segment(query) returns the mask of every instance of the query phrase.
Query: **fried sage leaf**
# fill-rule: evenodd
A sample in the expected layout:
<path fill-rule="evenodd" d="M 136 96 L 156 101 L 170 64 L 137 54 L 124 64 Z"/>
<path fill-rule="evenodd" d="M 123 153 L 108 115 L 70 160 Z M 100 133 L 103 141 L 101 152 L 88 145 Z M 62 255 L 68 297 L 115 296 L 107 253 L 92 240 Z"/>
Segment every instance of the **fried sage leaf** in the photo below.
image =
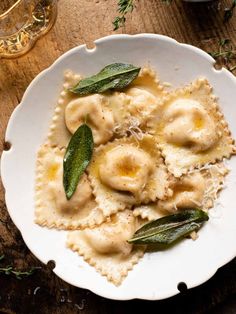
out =
<path fill-rule="evenodd" d="M 81 95 L 86 95 L 96 93 L 101 93 L 106 91 L 110 89 L 121 89 L 127 87 L 138 75 L 141 68 L 133 66 L 132 64 L 116 63 L 108 65 L 104 68 L 97 74 L 87 78 L 80 80 L 78 84 L 68 90 L 74 93 Z"/>
<path fill-rule="evenodd" d="M 179 213 L 175 214 L 166 216 L 146 224 L 135 232 L 132 238 L 127 242 L 137 244 L 170 244 L 182 237 L 187 235 L 193 231 L 199 229 L 202 223 L 209 219 L 207 213 L 199 209 L 187 209 Z"/>
<path fill-rule="evenodd" d="M 63 161 L 63 183 L 66 196 L 68 200 L 71 198 L 77 187 L 80 178 L 82 174 L 83 174 L 91 159 L 94 145 L 93 140 L 92 132 L 89 126 L 83 123 L 76 131 L 73 135 L 68 145 Z"/>

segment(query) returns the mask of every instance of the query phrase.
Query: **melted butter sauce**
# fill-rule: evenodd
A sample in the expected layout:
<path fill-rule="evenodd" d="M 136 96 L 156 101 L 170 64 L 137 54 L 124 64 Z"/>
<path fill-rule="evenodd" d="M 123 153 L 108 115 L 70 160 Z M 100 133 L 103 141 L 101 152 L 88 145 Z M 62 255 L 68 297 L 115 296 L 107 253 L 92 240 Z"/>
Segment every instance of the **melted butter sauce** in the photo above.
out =
<path fill-rule="evenodd" d="M 117 166 L 118 174 L 121 176 L 133 177 L 132 178 L 136 176 L 138 171 L 140 170 L 140 167 L 137 165 L 135 165 L 127 161 L 126 163 L 125 160 L 123 162 L 118 164 Z"/>
<path fill-rule="evenodd" d="M 195 118 L 194 121 L 194 130 L 197 130 L 195 131 L 202 129 L 204 127 L 204 123 L 205 124 L 203 119 L 199 117 L 197 118 Z"/>
<path fill-rule="evenodd" d="M 46 176 L 48 180 L 48 181 L 52 181 L 56 179 L 56 176 L 59 168 L 59 164 L 54 164 L 52 165 L 48 168 Z"/>

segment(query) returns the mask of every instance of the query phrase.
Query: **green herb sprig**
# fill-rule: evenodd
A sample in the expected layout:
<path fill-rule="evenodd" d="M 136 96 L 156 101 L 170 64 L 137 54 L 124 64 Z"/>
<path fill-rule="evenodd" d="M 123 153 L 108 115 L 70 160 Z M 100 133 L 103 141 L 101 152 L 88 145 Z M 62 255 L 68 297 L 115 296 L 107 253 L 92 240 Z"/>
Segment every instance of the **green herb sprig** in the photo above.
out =
<path fill-rule="evenodd" d="M 118 11 L 120 15 L 116 17 L 114 21 L 113 22 L 114 29 L 112 30 L 116 30 L 120 28 L 121 27 L 123 27 L 126 21 L 126 14 L 132 12 L 135 6 L 134 4 L 135 0 L 119 0 L 118 3 L 118 7 L 117 11 Z M 225 8 L 224 13 L 224 22 L 228 22 L 232 17 L 234 13 L 236 5 L 236 0 L 231 0 L 231 5 L 229 8 Z M 161 0 L 166 4 L 171 4 L 173 0 Z"/>
<path fill-rule="evenodd" d="M 93 139 L 92 131 L 88 125 L 82 124 L 76 131 L 73 135 L 67 147 L 65 155 L 63 161 L 63 183 L 66 196 L 68 201 L 72 197 L 76 189 L 81 176 L 84 172 L 88 165 L 92 157 L 93 149 L 94 144 Z"/>
<path fill-rule="evenodd" d="M 236 63 L 236 50 L 234 46 L 232 44 L 230 39 L 221 39 L 219 42 L 219 48 L 217 51 L 209 52 L 209 53 L 216 61 L 219 65 L 222 65 L 226 67 L 229 71 L 233 72 L 236 68 L 235 61 Z"/>
<path fill-rule="evenodd" d="M 33 267 L 28 270 L 26 270 L 24 271 L 13 268 L 13 266 L 9 265 L 8 266 L 2 267 L 0 267 L 0 274 L 10 275 L 15 277 L 16 278 L 20 280 L 24 277 L 26 277 L 32 275 L 36 270 L 42 268 L 40 267 Z M 5 256 L 3 255 L 0 256 L 0 261 L 2 261 L 3 260 Z"/>
<path fill-rule="evenodd" d="M 89 77 L 83 78 L 85 79 L 80 80 L 78 84 L 68 90 L 81 96 L 87 95 L 95 93 L 102 93 L 108 90 L 112 89 L 118 90 L 122 89 L 126 87 L 137 77 L 139 73 L 141 68 L 131 65 L 133 64 L 121 63 L 115 63 L 105 66 L 101 71 L 96 74 Z"/>
<path fill-rule="evenodd" d="M 132 238 L 127 242 L 131 243 L 141 245 L 155 244 L 168 245 L 180 239 L 194 231 L 198 230 L 201 226 L 203 222 L 207 221 L 209 218 L 206 212 L 199 209 L 188 209 L 176 214 L 165 216 L 156 220 L 150 222 L 146 224 L 135 232 Z"/>
<path fill-rule="evenodd" d="M 134 7 L 134 0 L 119 0 L 118 3 L 118 10 L 117 10 L 120 14 L 121 15 L 117 16 L 113 22 L 114 30 L 116 30 L 121 27 L 124 26 L 126 19 L 126 14 L 133 11 Z"/>

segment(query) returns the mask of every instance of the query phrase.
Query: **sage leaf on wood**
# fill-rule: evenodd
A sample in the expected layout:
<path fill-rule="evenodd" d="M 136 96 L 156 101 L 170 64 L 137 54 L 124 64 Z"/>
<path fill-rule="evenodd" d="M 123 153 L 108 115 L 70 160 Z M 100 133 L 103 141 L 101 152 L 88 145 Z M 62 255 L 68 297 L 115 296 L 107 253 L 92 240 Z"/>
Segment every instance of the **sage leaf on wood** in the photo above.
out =
<path fill-rule="evenodd" d="M 163 244 L 168 245 L 181 238 L 200 228 L 201 224 L 209 219 L 207 213 L 199 209 L 188 209 L 176 214 L 166 216 L 146 224 L 135 232 L 132 238 L 127 242 L 137 244 Z"/>
<path fill-rule="evenodd" d="M 96 93 L 102 93 L 110 89 L 114 89 L 118 90 L 127 87 L 138 75 L 140 71 L 141 67 L 136 67 L 131 64 L 119 63 L 116 63 L 108 65 L 104 68 L 97 74 L 84 79 L 80 80 L 78 84 L 68 90 L 74 93 L 81 95 L 81 96 Z"/>
<path fill-rule="evenodd" d="M 94 147 L 92 132 L 89 126 L 83 123 L 76 131 L 71 138 L 66 151 L 63 161 L 63 183 L 66 196 L 68 200 L 72 197 L 77 187 L 80 178 L 82 174 L 83 174 L 91 159 L 93 151 L 93 145 Z"/>

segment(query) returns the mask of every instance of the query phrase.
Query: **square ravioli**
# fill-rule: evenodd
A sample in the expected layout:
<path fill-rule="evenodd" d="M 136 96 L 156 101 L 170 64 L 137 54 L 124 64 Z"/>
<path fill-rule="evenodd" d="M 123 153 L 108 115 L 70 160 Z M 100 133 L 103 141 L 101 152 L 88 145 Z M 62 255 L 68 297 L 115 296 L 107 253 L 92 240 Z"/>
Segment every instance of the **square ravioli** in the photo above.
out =
<path fill-rule="evenodd" d="M 171 195 L 165 200 L 160 200 L 154 203 L 149 204 L 136 207 L 133 212 L 136 217 L 140 217 L 143 219 L 154 220 L 167 215 L 172 214 L 187 208 L 200 208 L 204 210 L 208 210 L 214 206 L 214 202 L 218 197 L 219 191 L 223 188 L 225 176 L 228 174 L 228 170 L 222 162 L 221 164 L 217 164 L 204 166 L 201 170 L 195 169 L 189 173 L 178 178 L 172 177 L 170 181 L 170 185 Z"/>
<path fill-rule="evenodd" d="M 115 213 L 126 208 L 130 208 L 135 204 L 147 203 L 159 199 L 165 199 L 170 192 L 168 188 L 169 184 L 169 175 L 163 161 L 154 138 L 150 135 L 143 135 L 142 139 L 138 140 L 132 136 L 127 138 L 118 139 L 98 148 L 94 152 L 93 157 L 88 168 L 89 178 L 93 187 L 93 193 L 100 209 L 101 207 L 106 215 Z"/>
<path fill-rule="evenodd" d="M 64 80 L 63 89 L 60 94 L 55 110 L 47 140 L 47 144 L 51 146 L 56 146 L 60 148 L 66 147 L 71 137 L 80 125 L 86 122 L 91 128 L 93 133 L 93 137 L 95 145 L 99 145 L 108 141 L 113 135 L 113 130 L 115 126 L 115 120 L 116 116 L 122 120 L 125 118 L 125 111 L 122 106 L 126 106 L 127 100 L 124 94 L 115 92 L 112 96 L 96 94 L 81 97 L 69 91 L 69 88 L 71 88 L 81 80 L 81 76 L 76 74 L 71 71 L 67 71 L 64 76 Z M 114 106 L 110 106 L 110 97 Z M 113 108 L 117 108 L 114 115 L 113 112 Z"/>
<path fill-rule="evenodd" d="M 116 214 L 111 217 L 110 221 L 104 223 L 100 226 L 90 229 L 86 229 L 79 231 L 72 231 L 68 232 L 67 241 L 67 247 L 78 253 L 79 255 L 83 256 L 84 260 L 96 269 L 101 275 L 106 276 L 109 281 L 116 285 L 120 285 L 128 273 L 144 254 L 145 246 L 133 246 L 127 242 L 133 235 L 135 231 L 140 227 L 139 223 L 130 210 L 126 210 Z"/>
<path fill-rule="evenodd" d="M 144 68 L 138 77 L 129 88 L 123 91 L 110 91 L 100 94 L 93 94 L 85 96 L 80 96 L 72 93 L 68 89 L 77 83 L 82 77 L 68 70 L 65 74 L 63 88 L 57 103 L 48 136 L 47 143 L 52 146 L 62 147 L 66 147 L 71 137 L 80 125 L 86 122 L 92 130 L 95 145 L 105 144 L 113 138 L 131 134 L 135 134 L 140 131 L 139 125 L 145 126 L 150 113 L 155 109 L 162 96 L 166 94 L 163 88 L 157 79 L 154 72 L 150 69 Z"/>
<path fill-rule="evenodd" d="M 199 168 L 203 165 L 209 163 L 214 163 L 217 161 L 221 161 L 224 157 L 229 158 L 235 151 L 235 146 L 226 122 L 219 108 L 216 98 L 212 93 L 212 88 L 206 79 L 198 79 L 188 86 L 177 90 L 165 97 L 161 107 L 159 106 L 148 123 L 149 132 L 156 137 L 163 155 L 169 171 L 178 177 L 194 168 Z"/>
<path fill-rule="evenodd" d="M 135 128 L 135 126 L 139 126 L 142 130 L 146 130 L 146 125 L 150 115 L 158 106 L 161 102 L 162 98 L 167 95 L 167 93 L 164 88 L 161 84 L 155 72 L 149 67 L 144 67 L 146 68 L 141 69 L 139 76 L 131 83 L 129 87 L 124 90 L 125 94 L 128 95 L 130 101 L 129 101 L 127 105 L 128 119 L 132 131 L 133 124 Z"/>
<path fill-rule="evenodd" d="M 82 176 L 73 197 L 67 201 L 63 185 L 63 157 L 66 149 L 53 148 L 44 144 L 40 149 L 38 153 L 36 172 L 35 201 L 35 222 L 42 226 L 67 230 L 89 227 L 101 224 L 106 218 L 102 211 L 98 208 L 93 196 L 91 186 L 86 174 Z"/>
<path fill-rule="evenodd" d="M 56 146 L 60 148 L 66 147 L 71 137 L 80 125 L 86 122 L 92 130 L 94 142 L 97 146 L 105 143 L 113 137 L 119 128 L 122 135 L 129 126 L 126 120 L 128 115 L 127 106 L 130 101 L 130 97 L 122 92 L 114 91 L 101 94 L 93 94 L 86 96 L 80 96 L 69 91 L 69 89 L 79 82 L 81 80 L 81 76 L 76 74 L 71 71 L 67 71 L 64 76 L 63 90 L 61 92 L 57 103 L 47 139 L 47 145 Z"/>

